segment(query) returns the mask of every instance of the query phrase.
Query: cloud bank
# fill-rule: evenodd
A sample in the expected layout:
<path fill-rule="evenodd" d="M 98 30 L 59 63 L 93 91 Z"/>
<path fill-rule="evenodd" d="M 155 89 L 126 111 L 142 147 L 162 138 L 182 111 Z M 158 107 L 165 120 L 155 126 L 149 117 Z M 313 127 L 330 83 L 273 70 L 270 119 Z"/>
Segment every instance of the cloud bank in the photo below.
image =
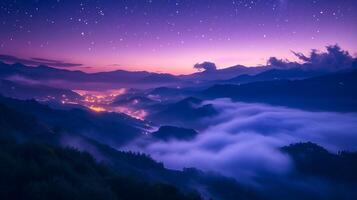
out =
<path fill-rule="evenodd" d="M 211 103 L 219 110 L 221 114 L 215 118 L 207 119 L 206 124 L 212 125 L 202 132 L 193 141 L 179 141 L 159 142 L 149 143 L 145 145 L 132 144 L 129 148 L 149 153 L 153 158 L 164 162 L 166 167 L 177 169 L 181 169 L 185 167 L 194 167 L 205 170 L 213 171 L 217 171 L 227 176 L 231 176 L 236 178 L 240 181 L 247 182 L 262 175 L 283 175 L 291 170 L 291 162 L 289 157 L 279 151 L 280 147 L 293 143 L 300 142 L 309 141 L 317 143 L 332 151 L 345 150 L 357 150 L 355 143 L 357 140 L 357 114 L 347 114 L 327 112 L 312 112 L 260 104 L 238 103 L 234 103 L 227 99 L 219 99 L 205 103 Z"/>
<path fill-rule="evenodd" d="M 287 60 L 277 59 L 279 58 L 273 57 L 269 58 L 266 65 L 276 68 L 286 68 L 301 67 L 307 69 L 321 70 L 332 71 L 336 71 L 350 68 L 357 67 L 357 59 L 350 55 L 348 51 L 342 50 L 340 46 L 336 44 L 337 45 L 332 45 L 326 46 L 326 52 L 321 52 L 315 49 L 311 50 L 310 54 L 307 56 L 302 53 L 291 51 L 302 63 L 300 64 L 296 62 L 291 62 Z"/>

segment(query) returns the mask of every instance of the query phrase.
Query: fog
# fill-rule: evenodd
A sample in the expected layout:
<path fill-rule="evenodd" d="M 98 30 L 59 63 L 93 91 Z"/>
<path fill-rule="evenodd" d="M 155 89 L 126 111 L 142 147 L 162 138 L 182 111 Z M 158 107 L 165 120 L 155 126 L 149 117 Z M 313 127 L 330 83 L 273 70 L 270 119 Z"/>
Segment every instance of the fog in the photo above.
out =
<path fill-rule="evenodd" d="M 292 164 L 288 156 L 280 152 L 279 148 L 292 143 L 310 141 L 318 144 L 326 148 L 332 152 L 336 152 L 340 150 L 357 150 L 355 143 L 357 140 L 357 114 L 351 113 L 313 112 L 261 104 L 231 102 L 229 99 L 215 99 L 217 100 L 203 102 L 213 104 L 220 113 L 217 117 L 206 119 L 202 123 L 209 125 L 196 138 L 190 141 L 182 141 L 172 140 L 167 142 L 161 141 L 153 141 L 143 144 L 142 141 L 137 141 L 129 145 L 128 149 L 149 153 L 154 159 L 164 162 L 166 167 L 176 169 L 181 169 L 185 167 L 195 167 L 203 170 L 216 171 L 224 175 L 234 177 L 240 180 L 248 182 L 261 175 L 284 175 L 290 171 Z"/>

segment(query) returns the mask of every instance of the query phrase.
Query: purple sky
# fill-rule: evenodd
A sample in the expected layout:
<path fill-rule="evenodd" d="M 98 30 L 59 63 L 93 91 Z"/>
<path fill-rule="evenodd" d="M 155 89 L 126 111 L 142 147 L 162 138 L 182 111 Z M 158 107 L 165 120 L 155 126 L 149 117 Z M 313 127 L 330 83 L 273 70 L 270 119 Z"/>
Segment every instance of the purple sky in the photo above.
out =
<path fill-rule="evenodd" d="M 144 70 L 177 73 L 189 73 L 194 71 L 193 66 L 196 62 L 209 61 L 215 62 L 219 68 L 239 64 L 253 66 L 265 63 L 270 56 L 274 56 L 293 60 L 294 57 L 290 50 L 306 53 L 312 48 L 323 49 L 325 45 L 338 43 L 342 48 L 348 50 L 353 56 L 357 51 L 357 1 L 353 0 L 196 0 L 44 0 L 1 0 L 0 5 L 0 54 L 10 55 L 26 59 L 35 57 L 60 61 L 66 63 L 79 63 L 83 66 L 72 66 L 72 69 L 79 69 L 89 71 L 104 71 L 117 69 L 136 70 Z"/>

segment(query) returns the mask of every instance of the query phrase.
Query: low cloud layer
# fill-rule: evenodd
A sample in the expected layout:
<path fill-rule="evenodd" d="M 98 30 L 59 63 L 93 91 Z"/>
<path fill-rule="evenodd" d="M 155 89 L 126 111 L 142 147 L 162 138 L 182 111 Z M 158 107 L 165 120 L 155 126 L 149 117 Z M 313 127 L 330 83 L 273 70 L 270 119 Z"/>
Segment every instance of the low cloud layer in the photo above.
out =
<path fill-rule="evenodd" d="M 44 65 L 54 67 L 65 68 L 82 66 L 82 64 L 73 63 L 63 62 L 65 61 L 56 60 L 41 58 L 32 58 L 28 59 L 20 58 L 10 55 L 0 55 L 0 60 L 7 63 L 21 63 L 25 65 L 36 66 L 40 65 Z"/>
<path fill-rule="evenodd" d="M 314 142 L 323 146 L 329 150 L 335 152 L 339 150 L 357 150 L 355 143 L 357 140 L 357 114 L 348 114 L 325 112 L 312 112 L 260 104 L 234 103 L 226 99 L 221 99 L 208 102 L 211 103 L 219 110 L 221 114 L 214 118 L 209 119 L 206 123 L 212 125 L 193 140 L 188 142 L 182 141 L 157 142 L 151 143 L 141 146 L 133 144 L 128 148 L 141 151 L 151 154 L 156 159 L 164 162 L 167 167 L 171 168 L 180 169 L 186 167 L 194 167 L 205 170 L 217 171 L 225 175 L 235 177 L 241 181 L 249 181 L 262 174 L 266 174 L 283 175 L 290 171 L 292 164 L 289 157 L 279 151 L 280 147 L 293 143 L 308 141 Z"/>

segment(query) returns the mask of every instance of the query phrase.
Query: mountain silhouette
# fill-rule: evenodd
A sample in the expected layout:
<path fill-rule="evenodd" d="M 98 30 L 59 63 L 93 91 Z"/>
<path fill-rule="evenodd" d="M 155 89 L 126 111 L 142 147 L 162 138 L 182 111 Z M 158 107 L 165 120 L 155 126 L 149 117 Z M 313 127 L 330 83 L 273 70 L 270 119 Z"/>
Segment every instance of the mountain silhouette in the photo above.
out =
<path fill-rule="evenodd" d="M 229 84 L 217 85 L 213 86 L 202 92 L 203 97 L 218 98 L 227 97 L 237 101 L 267 103 L 277 105 L 317 110 L 348 111 L 357 111 L 357 93 L 354 86 L 357 84 L 357 70 L 347 71 L 301 80 L 280 80 L 256 82 L 238 85 Z"/>
<path fill-rule="evenodd" d="M 197 121 L 202 119 L 206 117 L 212 117 L 218 113 L 212 104 L 202 104 L 203 100 L 193 97 L 189 97 L 174 103 L 172 103 L 167 105 L 163 105 L 160 110 L 150 115 L 148 119 L 159 122 L 162 124 L 167 124 L 169 125 L 189 127 Z"/>
<path fill-rule="evenodd" d="M 198 132 L 192 129 L 182 128 L 183 127 L 165 126 L 161 126 L 158 131 L 151 133 L 152 136 L 157 139 L 167 141 L 172 139 L 181 140 L 190 140 L 194 138 L 194 137 L 198 135 Z"/>
<path fill-rule="evenodd" d="M 294 162 L 298 172 L 311 175 L 326 178 L 335 181 L 348 182 L 355 183 L 357 180 L 357 174 L 356 170 L 357 164 L 357 152 L 350 152 L 342 151 L 334 154 L 328 151 L 322 147 L 316 144 L 309 142 L 305 143 L 300 143 L 292 144 L 288 146 L 282 148 L 282 152 L 289 154 L 292 158 Z"/>

